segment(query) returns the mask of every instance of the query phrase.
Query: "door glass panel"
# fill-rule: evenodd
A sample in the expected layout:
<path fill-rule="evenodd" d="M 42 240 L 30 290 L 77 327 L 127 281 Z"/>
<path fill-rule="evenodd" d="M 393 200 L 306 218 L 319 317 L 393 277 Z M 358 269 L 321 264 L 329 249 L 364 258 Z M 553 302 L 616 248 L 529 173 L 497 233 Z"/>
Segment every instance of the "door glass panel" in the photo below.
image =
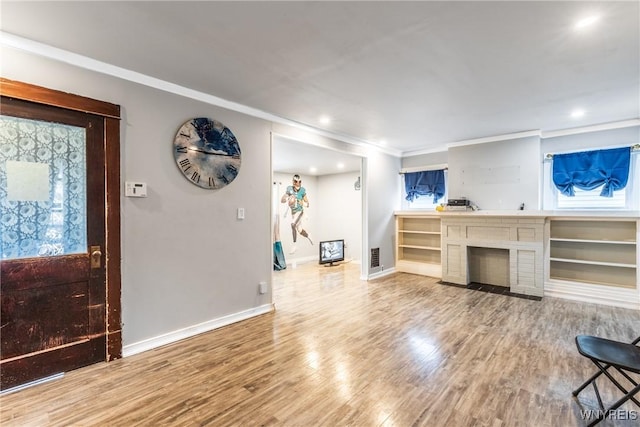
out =
<path fill-rule="evenodd" d="M 84 128 L 56 123 L 12 117 L 2 115 L 0 119 L 0 259 L 10 259 L 41 256 L 52 256 L 87 252 L 86 199 L 86 134 Z"/>

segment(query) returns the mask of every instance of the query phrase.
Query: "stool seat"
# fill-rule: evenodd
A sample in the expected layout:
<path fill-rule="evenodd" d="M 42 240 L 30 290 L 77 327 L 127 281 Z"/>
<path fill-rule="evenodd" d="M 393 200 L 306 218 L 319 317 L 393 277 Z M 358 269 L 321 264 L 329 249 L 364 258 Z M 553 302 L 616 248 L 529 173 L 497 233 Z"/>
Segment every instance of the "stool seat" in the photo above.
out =
<path fill-rule="evenodd" d="M 606 364 L 625 369 L 632 372 L 640 374 L 640 347 L 629 343 L 620 342 L 593 336 L 580 335 L 576 337 L 576 346 L 580 354 L 590 359 L 594 359 Z"/>

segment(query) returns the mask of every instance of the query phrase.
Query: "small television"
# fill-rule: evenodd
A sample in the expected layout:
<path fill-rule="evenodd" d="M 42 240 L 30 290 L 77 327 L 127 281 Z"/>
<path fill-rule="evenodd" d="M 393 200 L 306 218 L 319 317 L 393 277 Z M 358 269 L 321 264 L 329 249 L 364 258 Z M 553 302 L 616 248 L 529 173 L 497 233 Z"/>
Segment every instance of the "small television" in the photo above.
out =
<path fill-rule="evenodd" d="M 344 240 L 342 239 L 337 240 L 321 241 L 319 244 L 319 264 L 323 264 L 326 266 L 331 266 L 340 261 L 344 261 Z"/>

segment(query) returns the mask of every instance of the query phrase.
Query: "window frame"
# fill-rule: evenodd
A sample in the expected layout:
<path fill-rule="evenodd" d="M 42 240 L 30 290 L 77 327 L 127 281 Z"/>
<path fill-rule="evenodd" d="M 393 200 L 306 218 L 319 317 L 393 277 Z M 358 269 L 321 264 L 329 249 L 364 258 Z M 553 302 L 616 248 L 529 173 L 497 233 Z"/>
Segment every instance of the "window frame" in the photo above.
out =
<path fill-rule="evenodd" d="M 402 174 L 401 197 L 402 197 L 401 204 L 402 210 L 434 210 L 441 204 L 446 204 L 448 197 L 448 165 L 432 165 L 430 166 L 420 167 L 403 170 L 401 173 Z M 409 202 L 406 198 L 407 194 L 405 185 L 404 176 L 405 172 L 417 172 L 428 171 L 430 170 L 444 170 L 445 188 L 445 193 L 439 202 L 434 204 L 433 202 L 433 198 L 429 196 L 423 196 L 419 197 L 413 202 Z M 426 203 L 425 200 L 429 200 L 430 203 Z M 418 201 L 419 206 L 415 206 Z"/>

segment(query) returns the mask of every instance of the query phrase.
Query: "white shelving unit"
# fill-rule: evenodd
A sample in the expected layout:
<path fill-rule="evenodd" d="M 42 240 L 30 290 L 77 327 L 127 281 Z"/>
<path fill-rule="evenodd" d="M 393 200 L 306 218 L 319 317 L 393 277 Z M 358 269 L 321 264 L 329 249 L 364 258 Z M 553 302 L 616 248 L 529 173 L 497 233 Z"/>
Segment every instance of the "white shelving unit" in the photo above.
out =
<path fill-rule="evenodd" d="M 557 219 L 550 219 L 549 240 L 549 279 L 554 280 L 576 282 L 620 288 L 636 289 L 638 280 L 637 227 L 637 220 L 610 219 L 602 218 L 597 220 L 585 219 Z"/>
<path fill-rule="evenodd" d="M 442 273 L 441 266 L 441 230 L 440 217 L 436 216 L 402 215 L 396 215 L 396 270 L 398 271 L 440 278 Z"/>
<path fill-rule="evenodd" d="M 469 283 L 469 256 L 478 248 L 505 249 L 509 251 L 509 282 L 512 292 L 554 297 L 640 310 L 640 212 L 562 212 L 554 211 L 520 212 L 487 211 L 458 213 L 450 212 L 438 213 L 401 211 L 396 213 L 396 270 L 439 278 L 454 283 Z M 482 263 L 486 264 L 488 255 L 481 252 Z"/>

